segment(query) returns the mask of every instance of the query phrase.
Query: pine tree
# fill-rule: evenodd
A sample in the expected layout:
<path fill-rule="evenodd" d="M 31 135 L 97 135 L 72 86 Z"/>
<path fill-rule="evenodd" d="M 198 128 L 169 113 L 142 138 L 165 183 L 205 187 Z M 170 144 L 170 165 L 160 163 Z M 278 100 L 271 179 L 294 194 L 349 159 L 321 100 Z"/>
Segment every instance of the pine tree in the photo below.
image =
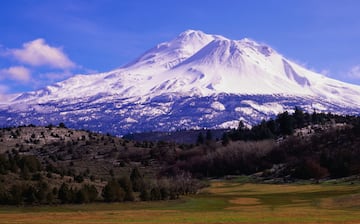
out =
<path fill-rule="evenodd" d="M 294 121 L 292 116 L 286 111 L 277 116 L 277 120 L 276 120 L 279 124 L 280 134 L 287 135 L 291 135 L 294 131 Z"/>
<path fill-rule="evenodd" d="M 148 189 L 144 188 L 143 188 L 140 193 L 140 196 L 139 196 L 142 201 L 149 201 L 151 199 L 150 195 L 150 191 Z"/>
<path fill-rule="evenodd" d="M 118 182 L 119 182 L 120 187 L 122 187 L 124 189 L 125 193 L 124 200 L 127 201 L 134 201 L 134 198 L 132 184 L 130 179 L 129 176 L 125 176 L 121 178 L 120 178 Z"/>
<path fill-rule="evenodd" d="M 295 107 L 294 113 L 293 115 L 294 121 L 295 119 L 296 128 L 302 128 L 304 125 L 305 120 L 304 118 L 304 114 L 302 110 L 298 107 Z"/>
<path fill-rule="evenodd" d="M 223 147 L 224 146 L 226 146 L 230 143 L 230 139 L 227 133 L 225 131 L 222 136 L 222 140 L 221 138 L 222 142 Z"/>
<path fill-rule="evenodd" d="M 59 189 L 58 193 L 58 197 L 61 202 L 63 203 L 67 203 L 71 202 L 72 195 L 70 194 L 72 194 L 67 184 L 65 183 L 63 183 Z"/>
<path fill-rule="evenodd" d="M 201 131 L 198 135 L 196 144 L 199 145 L 205 144 L 204 143 L 204 137 Z"/>
<path fill-rule="evenodd" d="M 210 130 L 207 130 L 206 133 L 206 141 L 211 141 L 212 139 L 212 134 Z"/>
<path fill-rule="evenodd" d="M 121 187 L 117 181 L 113 180 L 110 180 L 107 185 L 103 188 L 102 195 L 104 199 L 104 201 L 108 202 L 123 201 L 125 196 L 125 192 L 123 188 L 121 188 Z"/>
<path fill-rule="evenodd" d="M 132 185 L 133 191 L 138 192 L 140 192 L 143 184 L 144 184 L 143 181 L 143 177 L 142 177 L 138 168 L 139 167 L 135 167 L 134 169 L 133 167 L 131 174 L 130 173 L 130 178 Z"/>

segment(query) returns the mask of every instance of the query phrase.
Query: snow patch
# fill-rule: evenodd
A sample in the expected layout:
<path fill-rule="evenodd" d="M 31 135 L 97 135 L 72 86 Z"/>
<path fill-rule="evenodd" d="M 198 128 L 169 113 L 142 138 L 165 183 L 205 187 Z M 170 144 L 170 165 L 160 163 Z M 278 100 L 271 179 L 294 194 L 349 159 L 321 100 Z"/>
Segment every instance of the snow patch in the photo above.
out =
<path fill-rule="evenodd" d="M 317 112 L 321 111 L 320 112 L 326 111 L 327 108 L 323 105 L 319 103 L 314 103 L 313 105 L 312 103 L 312 108 L 316 110 Z"/>
<path fill-rule="evenodd" d="M 127 123 L 138 123 L 138 121 L 132 118 L 128 117 L 123 120 Z"/>
<path fill-rule="evenodd" d="M 218 111 L 222 111 L 226 110 L 225 106 L 221 103 L 217 101 L 216 101 L 211 104 L 211 108 L 213 108 L 213 109 Z"/>
<path fill-rule="evenodd" d="M 247 115 L 252 115 L 254 112 L 253 108 L 247 107 L 236 107 L 235 110 L 236 112 L 243 113 Z"/>
<path fill-rule="evenodd" d="M 230 121 L 224 122 L 216 126 L 216 128 L 222 129 L 233 128 L 237 128 L 239 125 L 239 120 L 234 120 Z"/>
<path fill-rule="evenodd" d="M 273 114 L 275 115 L 280 113 L 284 111 L 284 110 L 283 106 L 279 103 L 268 103 L 260 104 L 254 101 L 250 100 L 245 100 L 241 101 L 242 104 L 246 104 L 250 106 L 256 110 L 263 113 L 269 114 Z"/>

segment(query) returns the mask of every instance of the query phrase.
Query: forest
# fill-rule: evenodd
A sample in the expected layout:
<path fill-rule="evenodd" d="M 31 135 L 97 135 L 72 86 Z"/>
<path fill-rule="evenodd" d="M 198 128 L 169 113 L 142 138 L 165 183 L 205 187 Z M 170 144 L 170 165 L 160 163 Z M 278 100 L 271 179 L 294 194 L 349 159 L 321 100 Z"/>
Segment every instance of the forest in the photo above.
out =
<path fill-rule="evenodd" d="M 346 116 L 313 112 L 308 114 L 299 108 L 295 108 L 293 113 L 285 112 L 279 114 L 274 118 L 249 128 L 241 120 L 237 129 L 226 130 L 221 139 L 214 139 L 211 129 L 198 134 L 196 144 L 189 144 L 160 141 L 134 141 L 105 134 L 95 133 L 84 130 L 74 130 L 67 128 L 64 123 L 39 128 L 33 125 L 17 127 L 9 127 L 0 129 L 0 204 L 23 205 L 137 201 L 170 200 L 178 199 L 182 195 L 194 194 L 207 185 L 208 178 L 222 178 L 232 175 L 248 175 L 253 181 L 279 183 L 289 183 L 301 180 L 311 180 L 316 181 L 353 176 L 360 174 L 360 118 L 356 116 Z"/>

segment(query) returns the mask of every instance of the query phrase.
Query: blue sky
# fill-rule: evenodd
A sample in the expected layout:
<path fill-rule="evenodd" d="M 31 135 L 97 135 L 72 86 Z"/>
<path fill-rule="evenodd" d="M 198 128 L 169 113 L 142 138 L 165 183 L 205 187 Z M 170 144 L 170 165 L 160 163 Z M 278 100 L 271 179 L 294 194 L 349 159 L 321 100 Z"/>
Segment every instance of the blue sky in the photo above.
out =
<path fill-rule="evenodd" d="M 232 39 L 240 39 L 247 37 L 269 45 L 285 56 L 315 71 L 323 73 L 330 77 L 360 85 L 360 18 L 359 13 L 360 1 L 356 0 L 207 0 L 66 0 L 59 1 L 47 0 L 6 0 L 0 2 L 0 94 L 28 91 L 37 89 L 80 73 L 85 74 L 108 71 L 128 63 L 153 46 L 161 42 L 171 40 L 180 33 L 188 29 L 202 30 L 206 33 L 219 34 Z"/>

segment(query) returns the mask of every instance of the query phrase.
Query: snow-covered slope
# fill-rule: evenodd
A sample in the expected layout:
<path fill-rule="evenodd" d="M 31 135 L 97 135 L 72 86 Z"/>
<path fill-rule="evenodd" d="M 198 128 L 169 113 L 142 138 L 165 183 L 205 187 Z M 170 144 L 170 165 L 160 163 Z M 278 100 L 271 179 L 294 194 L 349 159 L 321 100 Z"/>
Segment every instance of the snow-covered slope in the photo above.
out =
<path fill-rule="evenodd" d="M 0 105 L 0 124 L 7 124 L 45 123 L 63 121 L 76 126 L 121 134 L 133 131 L 156 130 L 165 130 L 181 128 L 224 127 L 235 125 L 241 118 L 250 124 L 297 105 L 309 110 L 317 110 L 344 113 L 358 113 L 360 106 L 360 87 L 335 80 L 308 70 L 285 58 L 270 47 L 248 39 L 231 40 L 222 36 L 206 34 L 200 31 L 188 30 L 169 42 L 161 43 L 124 67 L 109 72 L 90 75 L 79 75 L 40 90 L 23 94 L 10 102 Z"/>

